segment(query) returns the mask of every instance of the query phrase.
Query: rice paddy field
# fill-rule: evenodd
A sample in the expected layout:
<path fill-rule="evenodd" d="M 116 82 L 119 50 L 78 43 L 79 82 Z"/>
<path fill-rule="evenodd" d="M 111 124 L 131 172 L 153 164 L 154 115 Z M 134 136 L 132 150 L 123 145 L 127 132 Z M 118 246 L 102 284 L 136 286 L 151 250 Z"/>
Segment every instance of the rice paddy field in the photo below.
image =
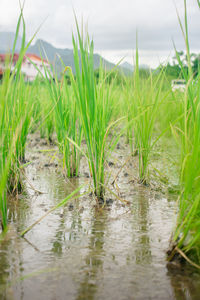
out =
<path fill-rule="evenodd" d="M 131 77 L 122 77 L 121 83 L 117 82 L 116 70 L 106 71 L 100 66 L 98 80 L 95 76 L 93 64 L 93 43 L 87 34 L 81 35 L 77 22 L 77 33 L 73 38 L 74 60 L 77 74 L 73 75 L 70 67 L 66 66 L 60 81 L 47 68 L 45 78 L 29 83 L 25 82 L 20 72 L 21 63 L 29 44 L 25 46 L 25 25 L 21 13 L 16 32 L 16 39 L 21 22 L 24 27 L 21 52 L 14 72 L 10 74 L 9 65 L 12 60 L 12 54 L 7 63 L 8 67 L 0 86 L 0 289 L 0 299 L 199 299 L 200 295 L 200 108 L 200 75 L 196 76 L 194 84 L 190 62 L 187 23 L 182 27 L 188 55 L 188 72 L 182 67 L 182 72 L 187 83 L 184 91 L 171 91 L 171 80 L 162 68 L 143 77 L 139 69 L 139 53 L 136 49 L 135 70 Z M 70 78 L 70 83 L 65 77 L 66 73 Z"/>

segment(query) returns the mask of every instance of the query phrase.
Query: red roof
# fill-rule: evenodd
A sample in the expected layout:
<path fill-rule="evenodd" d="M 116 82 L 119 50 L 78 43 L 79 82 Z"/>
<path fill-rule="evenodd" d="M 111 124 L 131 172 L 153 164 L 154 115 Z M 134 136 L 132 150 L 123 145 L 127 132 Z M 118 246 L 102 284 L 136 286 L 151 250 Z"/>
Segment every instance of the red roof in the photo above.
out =
<path fill-rule="evenodd" d="M 50 63 L 46 60 L 44 59 L 40 59 L 42 58 L 34 54 L 28 53 L 24 56 L 30 58 L 30 59 L 34 59 L 38 60 L 42 62 L 43 61 L 47 63 Z"/>
<path fill-rule="evenodd" d="M 35 59 L 42 62 L 43 61 L 46 63 L 50 63 L 48 61 L 44 59 L 42 60 L 41 57 L 38 56 L 34 54 L 28 53 L 26 55 L 25 53 L 24 60 L 27 57 L 31 59 Z M 0 54 L 0 61 L 5 62 L 8 57 L 9 57 L 10 60 L 12 56 L 11 54 Z M 14 52 L 13 61 L 14 62 L 16 62 L 19 58 L 19 54 L 15 53 Z"/>
<path fill-rule="evenodd" d="M 4 60 L 5 62 L 7 58 L 11 59 L 12 55 L 10 54 L 0 54 L 0 61 L 4 62 Z M 14 52 L 13 61 L 14 62 L 16 62 L 18 60 L 19 56 L 19 54 L 15 53 Z"/>

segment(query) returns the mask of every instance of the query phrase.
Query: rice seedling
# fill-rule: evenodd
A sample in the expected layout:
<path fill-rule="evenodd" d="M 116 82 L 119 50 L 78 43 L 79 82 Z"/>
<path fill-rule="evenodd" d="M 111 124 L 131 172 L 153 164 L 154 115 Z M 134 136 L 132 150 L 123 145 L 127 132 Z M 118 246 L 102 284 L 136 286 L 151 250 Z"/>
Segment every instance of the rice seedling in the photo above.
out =
<path fill-rule="evenodd" d="M 133 85 L 130 90 L 130 85 L 127 86 L 128 91 L 128 99 L 129 105 L 127 105 L 128 134 L 131 147 L 131 152 L 138 152 L 139 158 L 139 177 L 141 182 L 147 183 L 148 179 L 148 170 L 149 160 L 151 152 L 156 140 L 153 135 L 154 134 L 156 121 L 158 117 L 158 112 L 159 106 L 164 100 L 166 96 L 165 94 L 161 95 L 164 77 L 162 71 L 158 76 L 154 76 L 150 71 L 149 78 L 144 80 L 140 78 L 139 65 L 139 58 L 138 47 L 136 50 L 136 60 L 134 74 L 132 81 L 133 81 Z M 134 147 L 133 144 L 133 139 L 134 141 Z"/>
<path fill-rule="evenodd" d="M 14 186 L 13 183 L 13 178 L 18 177 L 18 173 L 16 159 L 16 150 L 17 140 L 19 136 L 19 128 L 20 124 L 17 124 L 16 120 L 14 115 L 12 120 L 11 116 L 15 111 L 13 107 L 9 107 L 8 101 L 9 101 L 9 89 L 8 89 L 10 82 L 10 71 L 8 68 L 5 73 L 1 87 L 0 100 L 0 208 L 1 226 L 4 231 L 7 225 L 7 192 L 13 191 Z M 16 172 L 14 174 L 14 167 Z"/>
<path fill-rule="evenodd" d="M 179 208 L 176 229 L 173 237 L 175 244 L 169 259 L 172 259 L 175 253 L 177 252 L 183 256 L 187 260 L 194 265 L 200 268 L 200 221 L 199 223 L 200 215 L 200 167 L 199 163 L 200 151 L 200 86 L 200 74 L 198 74 L 196 81 L 197 85 L 193 85 L 193 76 L 191 66 L 188 30 L 187 13 L 186 1 L 184 1 L 185 9 L 185 19 L 184 28 L 179 17 L 179 21 L 184 38 L 186 47 L 188 66 L 188 73 L 184 69 L 177 51 L 176 54 L 183 72 L 187 85 L 184 95 L 184 114 L 180 125 L 172 128 L 174 135 L 180 146 L 181 151 L 180 176 L 181 193 L 178 200 Z M 191 257 L 194 261 L 194 264 L 190 259 Z"/>
<path fill-rule="evenodd" d="M 127 121 L 126 140 L 126 141 L 130 146 L 131 155 L 133 155 L 137 154 L 137 149 L 135 149 L 136 145 L 136 140 L 134 141 L 133 119 L 134 117 L 134 89 L 133 82 L 134 82 L 133 78 L 126 78 L 126 82 L 123 89 L 123 99 L 124 115 L 128 116 L 127 117 L 126 119 Z"/>
<path fill-rule="evenodd" d="M 14 145 L 9 145 L 9 146 L 13 146 L 8 148 L 8 141 L 8 139 L 10 143 L 10 139 L 9 134 L 10 134 L 9 129 L 6 122 L 5 121 L 6 108 L 6 104 L 3 97 L 0 97 L 0 213 L 1 227 L 4 231 L 7 225 L 7 198 L 6 200 L 7 192 L 7 181 L 9 173 L 12 160 L 13 150 L 14 152 Z M 1 86 L 1 90 L 3 90 L 3 86 Z"/>
<path fill-rule="evenodd" d="M 1 135 L 1 141 L 0 139 L 1 144 L 0 149 L 0 221 L 2 230 L 5 230 L 7 226 L 7 192 L 6 188 L 8 175 L 11 163 L 12 157 L 12 155 L 13 147 L 9 153 L 8 152 L 6 153 L 3 145 L 4 139 Z M 6 154 L 6 158 L 5 156 Z"/>
<path fill-rule="evenodd" d="M 45 121 L 46 125 L 46 136 L 49 143 L 52 143 L 53 140 L 52 135 L 53 137 L 54 127 L 54 118 L 53 114 L 48 114 L 48 112 L 45 112 L 45 115 L 47 115 L 46 122 Z"/>
<path fill-rule="evenodd" d="M 185 107 L 183 128 L 173 128 L 174 135 L 178 138 L 179 144 L 181 148 L 181 159 L 180 178 L 181 192 L 178 200 L 179 204 L 179 208 L 176 228 L 174 236 L 174 240 L 176 244 L 176 248 L 181 249 L 184 253 L 188 253 L 189 256 L 193 256 L 196 262 L 200 263 L 200 226 L 199 222 L 200 214 L 200 184 L 199 180 L 200 176 L 199 158 L 200 152 L 200 128 L 199 119 L 200 115 L 199 106 L 199 96 L 195 101 L 195 115 L 191 108 L 188 109 L 188 95 L 186 91 L 185 100 Z M 199 78 L 197 83 L 200 83 Z"/>
<path fill-rule="evenodd" d="M 35 125 L 37 129 L 39 126 L 40 133 L 40 137 L 42 138 L 46 138 L 48 143 L 52 143 L 53 135 L 55 129 L 54 110 L 54 105 L 51 100 L 50 102 L 48 89 L 46 85 L 47 84 L 41 83 L 41 79 L 36 78 L 32 87 L 32 89 L 36 88 L 37 91 L 35 95 L 34 94 L 33 93 L 32 101 L 33 103 L 34 96 L 35 96 L 34 107 L 33 111 L 34 117 L 34 121 L 33 128 Z M 33 130 L 34 132 L 34 127 Z"/>
<path fill-rule="evenodd" d="M 48 88 L 53 104 L 55 119 L 55 127 L 60 150 L 63 155 L 63 167 L 65 168 L 66 174 L 69 177 L 77 176 L 78 174 L 80 162 L 80 152 L 77 147 L 70 142 L 71 140 L 80 147 L 82 136 L 82 129 L 78 118 L 78 114 L 77 110 L 71 89 L 64 77 L 65 71 L 63 75 L 61 83 L 55 78 L 51 76 L 50 72 L 46 72 L 47 84 Z M 49 76 L 51 79 L 49 82 Z"/>
<path fill-rule="evenodd" d="M 94 186 L 94 192 L 100 204 L 104 198 L 104 192 L 105 174 L 104 170 L 105 166 L 106 142 L 109 130 L 111 126 L 110 122 L 112 114 L 112 96 L 110 99 L 111 88 L 108 84 L 106 86 L 103 68 L 100 68 L 99 79 L 98 84 L 94 76 L 93 45 L 93 41 L 90 42 L 87 32 L 84 40 L 83 34 L 80 33 L 78 24 L 76 19 L 76 25 L 78 37 L 78 41 L 77 42 L 73 34 L 73 42 L 74 58 L 76 73 L 76 81 L 74 78 L 72 74 L 71 74 L 74 93 L 79 111 L 83 132 L 87 147 L 87 154 L 86 154 L 88 161 Z M 109 150 L 112 148 L 111 145 Z"/>
<path fill-rule="evenodd" d="M 0 100 L 0 139 L 1 143 L 0 152 L 0 179 L 1 183 L 0 188 L 0 208 L 2 229 L 5 230 L 7 223 L 7 207 L 6 192 L 17 192 L 21 190 L 20 165 L 20 161 L 24 160 L 25 156 L 25 147 L 26 139 L 30 122 L 31 107 L 27 101 L 28 96 L 30 96 L 30 91 L 28 87 L 26 89 L 21 73 L 21 65 L 26 51 L 31 42 L 31 40 L 25 47 L 25 25 L 23 17 L 23 8 L 21 8 L 21 13 L 18 21 L 12 53 L 7 56 L 6 67 L 1 87 Z M 23 32 L 21 48 L 18 59 L 14 68 L 11 73 L 11 67 L 21 22 L 23 26 Z"/>

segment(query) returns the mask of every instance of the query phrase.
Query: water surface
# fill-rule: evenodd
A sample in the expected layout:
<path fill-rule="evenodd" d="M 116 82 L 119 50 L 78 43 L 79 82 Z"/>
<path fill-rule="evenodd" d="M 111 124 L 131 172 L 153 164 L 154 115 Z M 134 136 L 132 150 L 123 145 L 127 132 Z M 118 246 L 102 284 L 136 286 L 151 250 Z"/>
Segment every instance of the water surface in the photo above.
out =
<path fill-rule="evenodd" d="M 18 233 L 29 226 L 37 219 L 77 187 L 88 179 L 83 176 L 69 181 L 63 178 L 62 174 L 57 170 L 55 163 L 39 166 L 33 162 L 26 170 L 26 193 L 19 200 L 14 199 L 10 201 L 9 215 L 10 225 L 9 231 L 4 240 L 0 245 L 0 299 L 39 299 L 66 299 L 70 300 L 125 299 L 200 299 L 200 274 L 193 268 L 171 264 L 167 266 L 166 259 L 166 251 L 169 245 L 169 240 L 176 218 L 176 196 L 170 195 L 165 195 L 150 188 L 131 182 L 129 176 L 122 171 L 117 182 L 121 197 L 130 201 L 130 205 L 117 200 L 111 195 L 107 195 L 107 200 L 113 198 L 108 207 L 103 209 L 98 209 L 92 196 L 88 195 L 70 202 L 64 207 L 49 215 L 22 238 L 20 238 Z M 43 191 L 39 195 L 36 190 Z"/>

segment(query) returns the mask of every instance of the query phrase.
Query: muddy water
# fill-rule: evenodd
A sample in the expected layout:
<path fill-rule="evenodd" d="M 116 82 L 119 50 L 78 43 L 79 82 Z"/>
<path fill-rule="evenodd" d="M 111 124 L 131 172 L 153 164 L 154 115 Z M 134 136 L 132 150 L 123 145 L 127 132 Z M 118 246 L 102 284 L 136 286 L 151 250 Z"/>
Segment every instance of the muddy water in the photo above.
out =
<path fill-rule="evenodd" d="M 116 192 L 120 197 L 130 201 L 130 205 L 115 199 L 113 195 L 106 195 L 109 206 L 101 210 L 96 207 L 94 198 L 88 195 L 70 202 L 64 207 L 53 212 L 26 234 L 25 238 L 20 238 L 18 233 L 30 225 L 75 188 L 89 179 L 85 176 L 75 179 L 66 181 L 57 167 L 57 162 L 50 160 L 50 154 L 44 152 L 41 161 L 41 153 L 37 152 L 30 154 L 31 163 L 26 169 L 26 193 L 17 200 L 10 200 L 9 216 L 10 227 L 8 232 L 0 246 L 0 299 L 72 299 L 76 300 L 87 299 L 179 299 L 200 299 L 200 275 L 196 270 L 189 267 L 172 264 L 166 265 L 166 250 L 169 244 L 170 235 L 175 222 L 176 202 L 176 196 L 165 195 L 150 188 L 132 182 L 128 173 L 131 168 L 131 164 L 127 172 L 122 171 L 117 180 Z M 113 174 L 117 172 L 117 163 L 114 159 L 113 163 Z M 44 193 L 39 195 L 38 190 Z"/>

